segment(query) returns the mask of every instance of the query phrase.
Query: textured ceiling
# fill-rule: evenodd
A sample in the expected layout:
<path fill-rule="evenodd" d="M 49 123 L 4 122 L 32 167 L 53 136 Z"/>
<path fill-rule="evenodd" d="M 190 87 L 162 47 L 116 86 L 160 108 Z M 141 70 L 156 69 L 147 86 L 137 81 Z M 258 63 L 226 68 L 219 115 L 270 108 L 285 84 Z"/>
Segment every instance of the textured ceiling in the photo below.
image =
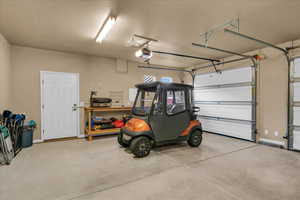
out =
<path fill-rule="evenodd" d="M 154 38 L 160 41 L 151 45 L 152 50 L 166 51 L 212 58 L 219 58 L 227 55 L 191 46 L 191 42 L 202 42 L 200 34 L 239 15 L 240 21 L 240 31 L 247 34 L 276 44 L 300 38 L 300 30 L 299 21 L 300 15 L 300 0 L 192 0 L 117 0 L 113 1 L 105 0 L 0 0 L 0 32 L 11 42 L 15 44 L 41 48 L 120 58 L 131 60 L 138 60 L 133 56 L 136 49 L 128 46 L 128 41 L 134 33 Z M 241 39 L 223 32 L 219 31 L 210 40 L 209 45 L 236 51 L 243 52 L 262 47 L 254 42 Z M 195 60 L 155 54 L 150 63 L 171 66 L 187 66 L 200 62 Z M 101 45 L 95 42 L 95 37 L 101 25 L 110 12 L 117 15 L 117 22 Z"/>

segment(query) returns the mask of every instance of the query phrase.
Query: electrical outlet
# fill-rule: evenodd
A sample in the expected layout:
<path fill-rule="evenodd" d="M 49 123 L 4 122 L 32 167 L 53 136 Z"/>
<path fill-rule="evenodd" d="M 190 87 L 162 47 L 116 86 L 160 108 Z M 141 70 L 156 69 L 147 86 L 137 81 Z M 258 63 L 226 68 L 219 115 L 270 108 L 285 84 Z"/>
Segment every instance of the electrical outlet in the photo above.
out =
<path fill-rule="evenodd" d="M 279 134 L 278 131 L 275 131 L 274 134 L 276 136 L 280 135 Z"/>
<path fill-rule="evenodd" d="M 266 128 L 264 132 L 266 136 L 267 134 L 268 136 L 269 132 Z"/>

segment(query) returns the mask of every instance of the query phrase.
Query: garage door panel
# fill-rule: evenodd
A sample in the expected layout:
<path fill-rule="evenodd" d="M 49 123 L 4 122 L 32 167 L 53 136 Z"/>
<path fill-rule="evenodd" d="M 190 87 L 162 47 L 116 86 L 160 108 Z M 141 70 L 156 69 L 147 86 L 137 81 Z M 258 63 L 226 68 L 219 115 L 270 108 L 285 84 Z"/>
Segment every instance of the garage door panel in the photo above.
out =
<path fill-rule="evenodd" d="M 293 101 L 300 101 L 300 83 L 298 82 L 293 84 L 294 90 L 294 96 Z"/>
<path fill-rule="evenodd" d="M 295 59 L 294 62 L 294 71 L 293 69 L 294 73 L 293 76 L 296 77 L 300 77 L 300 59 L 298 58 L 299 59 Z"/>
<path fill-rule="evenodd" d="M 247 120 L 251 120 L 252 116 L 252 106 L 250 105 L 212 105 L 196 104 L 196 106 L 200 107 L 200 110 L 199 115 L 209 116 L 225 118 L 238 119 Z"/>
<path fill-rule="evenodd" d="M 294 107 L 293 112 L 294 110 L 293 114 L 294 122 L 293 124 L 297 126 L 300 126 L 300 107 Z"/>
<path fill-rule="evenodd" d="M 251 131 L 252 125 L 249 123 L 241 123 L 226 121 L 218 120 L 214 120 L 202 118 L 199 118 L 199 121 L 200 119 L 204 131 L 212 132 L 230 136 L 244 139 L 249 140 L 251 140 Z"/>
<path fill-rule="evenodd" d="M 300 130 L 294 130 L 293 133 L 293 139 L 294 137 L 293 144 L 293 148 L 299 150 L 300 150 Z"/>
<path fill-rule="evenodd" d="M 248 68 L 241 68 L 237 69 L 229 70 L 222 71 L 222 73 L 212 73 L 204 74 L 195 78 L 195 84 L 198 85 L 204 86 L 213 85 L 219 85 L 236 83 L 249 82 L 251 82 L 252 77 L 251 74 L 251 68 L 247 67 Z"/>
<path fill-rule="evenodd" d="M 207 89 L 199 90 L 196 89 L 194 92 L 194 97 L 196 101 L 251 101 L 252 99 L 251 90 L 251 86 L 244 86 L 244 87 L 224 88 Z"/>
<path fill-rule="evenodd" d="M 254 129 L 251 122 L 255 122 L 255 115 L 253 112 L 253 106 L 255 106 L 253 99 L 253 87 L 255 87 L 255 74 L 252 67 L 247 67 L 245 68 L 234 69 L 223 71 L 220 73 L 213 73 L 197 75 L 195 79 L 195 85 L 194 96 L 195 104 L 200 107 L 199 116 L 204 130 L 221 134 L 249 140 L 255 140 Z"/>

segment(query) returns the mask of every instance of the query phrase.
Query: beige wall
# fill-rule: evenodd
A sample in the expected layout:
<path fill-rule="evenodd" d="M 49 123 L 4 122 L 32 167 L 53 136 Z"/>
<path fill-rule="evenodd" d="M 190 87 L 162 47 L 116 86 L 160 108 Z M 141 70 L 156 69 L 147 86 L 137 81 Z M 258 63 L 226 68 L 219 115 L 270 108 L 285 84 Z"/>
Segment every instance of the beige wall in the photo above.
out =
<path fill-rule="evenodd" d="M 30 119 L 37 120 L 40 124 L 40 89 L 39 74 L 41 70 L 49 71 L 68 72 L 73 72 L 80 73 L 80 94 L 81 101 L 88 101 L 89 92 L 92 90 L 98 90 L 100 96 L 107 96 L 110 91 L 124 91 L 124 99 L 128 99 L 128 88 L 133 87 L 135 84 L 143 81 L 143 74 L 148 73 L 155 75 L 159 78 L 162 76 L 172 76 L 177 82 L 184 78 L 185 82 L 190 82 L 190 75 L 169 71 L 156 71 L 137 69 L 137 63 L 128 62 L 128 73 L 116 73 L 116 59 L 89 56 L 37 49 L 12 45 L 11 48 L 11 61 L 13 77 L 12 81 L 12 103 L 15 112 L 25 112 Z M 248 53 L 253 55 L 259 51 L 265 54 L 267 58 L 259 63 L 257 75 L 258 75 L 257 98 L 257 118 L 258 138 L 265 138 L 280 141 L 286 141 L 282 137 L 286 135 L 287 121 L 287 108 L 288 74 L 287 63 L 281 52 L 268 48 Z M 246 61 L 242 62 L 218 67 L 221 68 L 249 66 L 250 62 Z M 291 52 L 291 56 L 300 56 L 300 50 Z M 283 47 L 292 46 L 292 41 L 281 45 Z M 40 138 L 38 129 L 35 139 Z M 294 41 L 294 45 L 300 44 L 300 41 Z M 210 70 L 200 70 L 199 73 L 205 72 Z M 265 130 L 268 130 L 269 134 L 265 134 Z M 274 132 L 279 132 L 276 137 Z"/>
<path fill-rule="evenodd" d="M 283 53 L 279 51 L 269 48 L 262 49 L 247 53 L 249 55 L 254 55 L 259 52 L 260 52 L 266 55 L 266 59 L 260 62 L 259 62 L 257 74 L 258 83 L 257 88 L 257 118 L 258 138 L 256 139 L 262 138 L 269 139 L 282 142 L 287 142 L 283 137 L 287 132 L 287 115 L 288 93 L 288 68 L 287 61 Z M 238 67 L 249 66 L 252 62 L 245 61 L 237 63 L 217 67 L 220 69 Z M 289 42 L 280 45 L 278 46 L 284 47 L 288 47 L 299 44 L 300 40 L 297 41 Z M 290 52 L 290 56 L 295 57 L 300 55 L 300 50 L 295 50 Z M 192 82 L 189 76 L 185 75 L 184 80 L 188 83 Z M 211 69 L 207 69 L 203 70 L 199 70 L 198 73 L 204 73 L 213 70 Z M 229 59 L 238 58 L 236 57 L 230 57 Z M 275 132 L 279 132 L 276 137 Z M 267 129 L 268 134 L 264 133 Z"/>
<path fill-rule="evenodd" d="M 2 112 L 2 110 L 10 108 L 10 103 L 11 87 L 10 89 L 11 83 L 11 75 L 10 56 L 10 45 L 6 39 L 0 34 L 0 112 Z"/>
<path fill-rule="evenodd" d="M 88 103 L 89 99 L 89 94 L 91 90 L 98 90 L 98 96 L 108 96 L 109 91 L 123 91 L 125 103 L 127 103 L 128 97 L 128 89 L 134 87 L 135 84 L 143 82 L 143 74 L 150 74 L 155 75 L 158 79 L 162 76 L 170 76 L 174 78 L 174 81 L 179 81 L 179 73 L 175 72 L 166 71 L 148 70 L 137 68 L 138 63 L 128 62 L 128 73 L 120 73 L 116 72 L 116 59 L 65 53 L 18 46 L 13 45 L 11 49 L 13 77 L 13 91 L 12 95 L 14 112 L 22 112 L 26 113 L 29 119 L 35 119 L 40 125 L 40 71 L 72 72 L 80 74 L 80 100 Z M 39 140 L 40 136 L 40 130 L 38 130 L 34 138 Z"/>

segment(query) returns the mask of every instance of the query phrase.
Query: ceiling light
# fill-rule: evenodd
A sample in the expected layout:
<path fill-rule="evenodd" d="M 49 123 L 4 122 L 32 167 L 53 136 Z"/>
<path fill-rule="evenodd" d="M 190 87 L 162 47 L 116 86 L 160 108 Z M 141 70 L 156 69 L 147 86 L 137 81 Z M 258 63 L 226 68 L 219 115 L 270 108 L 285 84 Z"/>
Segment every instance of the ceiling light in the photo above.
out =
<path fill-rule="evenodd" d="M 106 21 L 105 22 L 99 31 L 96 38 L 96 42 L 101 43 L 102 41 L 108 33 L 109 31 L 116 22 L 116 17 L 110 16 L 106 19 Z"/>
<path fill-rule="evenodd" d="M 152 56 L 152 51 L 147 48 L 143 48 L 139 49 L 139 50 L 135 52 L 135 56 L 139 58 L 148 59 L 150 59 Z"/>

